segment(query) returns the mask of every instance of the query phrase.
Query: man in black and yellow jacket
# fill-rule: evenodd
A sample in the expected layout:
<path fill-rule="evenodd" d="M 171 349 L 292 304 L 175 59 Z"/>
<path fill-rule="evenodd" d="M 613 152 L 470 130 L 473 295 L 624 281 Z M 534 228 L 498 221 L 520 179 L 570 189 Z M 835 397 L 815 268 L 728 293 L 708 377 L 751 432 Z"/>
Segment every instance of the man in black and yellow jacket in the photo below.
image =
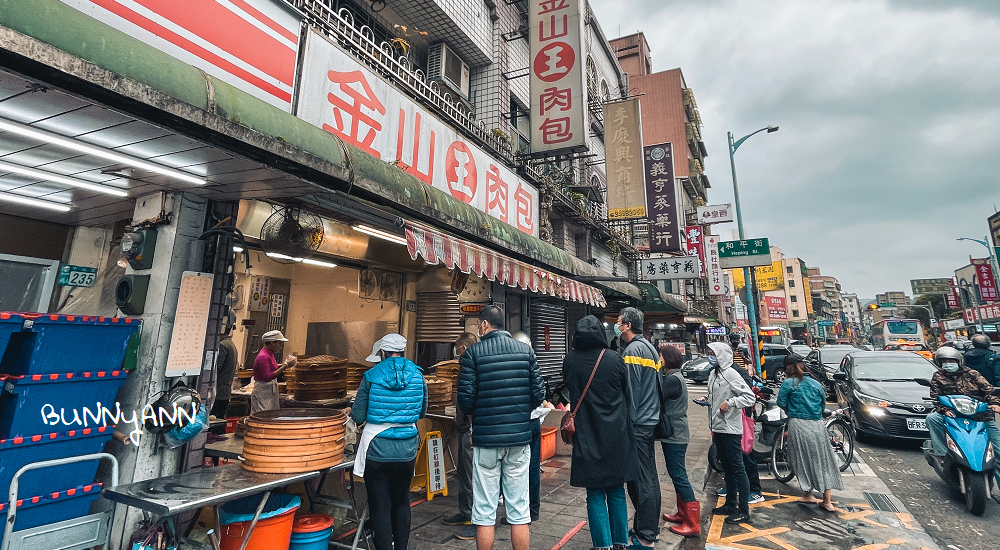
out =
<path fill-rule="evenodd" d="M 642 336 L 644 315 L 638 310 L 629 306 L 621 311 L 614 330 L 627 345 L 622 355 L 629 373 L 630 403 L 638 466 L 636 480 L 627 484 L 628 493 L 635 511 L 633 530 L 636 536 L 631 542 L 630 548 L 652 547 L 658 539 L 661 495 L 654 453 L 654 429 L 659 422 L 660 412 L 660 361 L 655 347 Z"/>

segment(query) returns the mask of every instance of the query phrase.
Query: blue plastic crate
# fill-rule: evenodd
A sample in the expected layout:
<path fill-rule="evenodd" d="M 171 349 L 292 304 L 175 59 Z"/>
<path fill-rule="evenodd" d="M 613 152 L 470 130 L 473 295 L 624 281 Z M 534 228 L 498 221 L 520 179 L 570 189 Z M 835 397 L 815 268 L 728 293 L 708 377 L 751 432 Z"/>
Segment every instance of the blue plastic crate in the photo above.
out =
<path fill-rule="evenodd" d="M 11 335 L 0 368 L 1 373 L 13 375 L 46 374 L 68 372 L 104 371 L 120 369 L 127 349 L 129 338 L 141 327 L 141 319 L 44 314 L 19 314 L 23 318 L 22 330 Z"/>
<path fill-rule="evenodd" d="M 9 341 L 11 334 L 18 332 L 22 329 L 23 319 L 19 313 L 0 312 L 0 357 L 2 357 Z"/>
<path fill-rule="evenodd" d="M 13 531 L 18 531 L 82 516 L 88 515 L 92 504 L 100 496 L 101 484 L 94 483 L 66 490 L 28 497 L 18 499 L 16 518 Z M 0 502 L 0 516 L 6 517 L 8 502 Z M 0 545 L 3 539 L 3 530 L 0 528 Z M 18 492 L 24 494 L 20 487 Z"/>
<path fill-rule="evenodd" d="M 88 422 L 86 427 L 98 427 L 105 424 L 96 422 L 82 410 L 87 409 L 95 416 L 102 416 L 97 403 L 113 412 L 117 409 L 114 404 L 117 392 L 126 379 L 127 372 L 118 370 L 92 372 L 19 376 L 0 376 L 3 386 L 0 392 L 0 438 L 6 439 L 11 437 L 53 432 L 60 432 L 84 425 L 66 426 L 62 419 L 72 423 L 77 419 Z M 58 422 L 53 415 L 59 415 Z"/>
<path fill-rule="evenodd" d="M 7 488 L 17 470 L 29 463 L 101 452 L 104 446 L 111 438 L 114 431 L 113 426 L 91 429 L 71 430 L 67 432 L 38 435 L 0 440 L 0 488 Z M 94 481 L 99 464 L 99 460 L 94 460 L 51 467 L 27 472 L 21 476 L 19 493 L 33 495 L 44 494 L 58 487 L 75 487 L 88 484 Z"/>

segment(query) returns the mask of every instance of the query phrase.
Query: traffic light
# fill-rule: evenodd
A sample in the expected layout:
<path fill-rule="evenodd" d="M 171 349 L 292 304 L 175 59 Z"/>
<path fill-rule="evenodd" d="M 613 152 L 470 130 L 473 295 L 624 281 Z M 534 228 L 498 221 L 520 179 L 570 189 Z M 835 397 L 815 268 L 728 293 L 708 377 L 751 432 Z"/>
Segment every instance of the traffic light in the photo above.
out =
<path fill-rule="evenodd" d="M 868 310 L 877 310 L 879 309 L 879 305 L 877 304 L 871 303 L 873 304 L 869 304 L 867 307 Z"/>

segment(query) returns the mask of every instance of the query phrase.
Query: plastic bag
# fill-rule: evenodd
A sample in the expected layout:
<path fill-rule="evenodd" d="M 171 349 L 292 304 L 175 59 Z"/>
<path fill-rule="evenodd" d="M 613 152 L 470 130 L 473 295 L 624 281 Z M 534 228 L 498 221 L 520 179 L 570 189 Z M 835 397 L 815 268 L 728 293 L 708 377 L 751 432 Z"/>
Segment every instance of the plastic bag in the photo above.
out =
<path fill-rule="evenodd" d="M 209 424 L 208 420 L 209 410 L 204 403 L 198 403 L 198 412 L 194 420 L 181 427 L 175 427 L 168 432 L 163 434 L 164 441 L 168 448 L 175 448 L 191 440 L 202 431 L 208 428 Z"/>

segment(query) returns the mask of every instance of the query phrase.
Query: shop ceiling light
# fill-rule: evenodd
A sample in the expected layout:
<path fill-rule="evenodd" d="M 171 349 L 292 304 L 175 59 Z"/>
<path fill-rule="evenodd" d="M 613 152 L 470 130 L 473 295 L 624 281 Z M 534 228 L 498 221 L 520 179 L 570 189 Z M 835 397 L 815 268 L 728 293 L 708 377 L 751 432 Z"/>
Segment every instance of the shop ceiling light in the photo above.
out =
<path fill-rule="evenodd" d="M 232 250 L 233 250 L 234 253 L 241 253 L 245 250 L 241 247 L 237 246 L 233 246 Z"/>
<path fill-rule="evenodd" d="M 354 230 L 401 245 L 406 245 L 407 243 L 406 239 L 400 236 L 385 231 L 362 224 L 359 224 L 352 226 Z"/>
<path fill-rule="evenodd" d="M 332 268 L 337 267 L 337 264 L 313 259 L 306 258 L 302 260 L 302 263 L 323 267 L 327 267 Z"/>
<path fill-rule="evenodd" d="M 70 205 L 32 198 L 4 192 L 0 192 L 0 201 L 3 201 L 15 203 L 62 212 L 69 212 L 71 209 Z"/>
<path fill-rule="evenodd" d="M 91 182 L 77 178 L 65 176 L 46 171 L 1 161 L 0 162 L 0 172 L 4 171 L 52 182 L 120 197 L 127 197 L 127 191 L 123 189 Z"/>
<path fill-rule="evenodd" d="M 330 268 L 337 267 L 337 264 L 309 258 L 294 257 L 279 253 L 270 253 L 270 252 L 265 255 L 272 259 L 289 261 Z"/>
<path fill-rule="evenodd" d="M 78 152 L 95 156 L 170 177 L 193 184 L 202 185 L 206 183 L 204 179 L 182 171 L 170 168 L 102 147 L 85 143 L 78 140 L 5 119 L 0 117 L 0 129 L 22 136 L 67 148 Z"/>

